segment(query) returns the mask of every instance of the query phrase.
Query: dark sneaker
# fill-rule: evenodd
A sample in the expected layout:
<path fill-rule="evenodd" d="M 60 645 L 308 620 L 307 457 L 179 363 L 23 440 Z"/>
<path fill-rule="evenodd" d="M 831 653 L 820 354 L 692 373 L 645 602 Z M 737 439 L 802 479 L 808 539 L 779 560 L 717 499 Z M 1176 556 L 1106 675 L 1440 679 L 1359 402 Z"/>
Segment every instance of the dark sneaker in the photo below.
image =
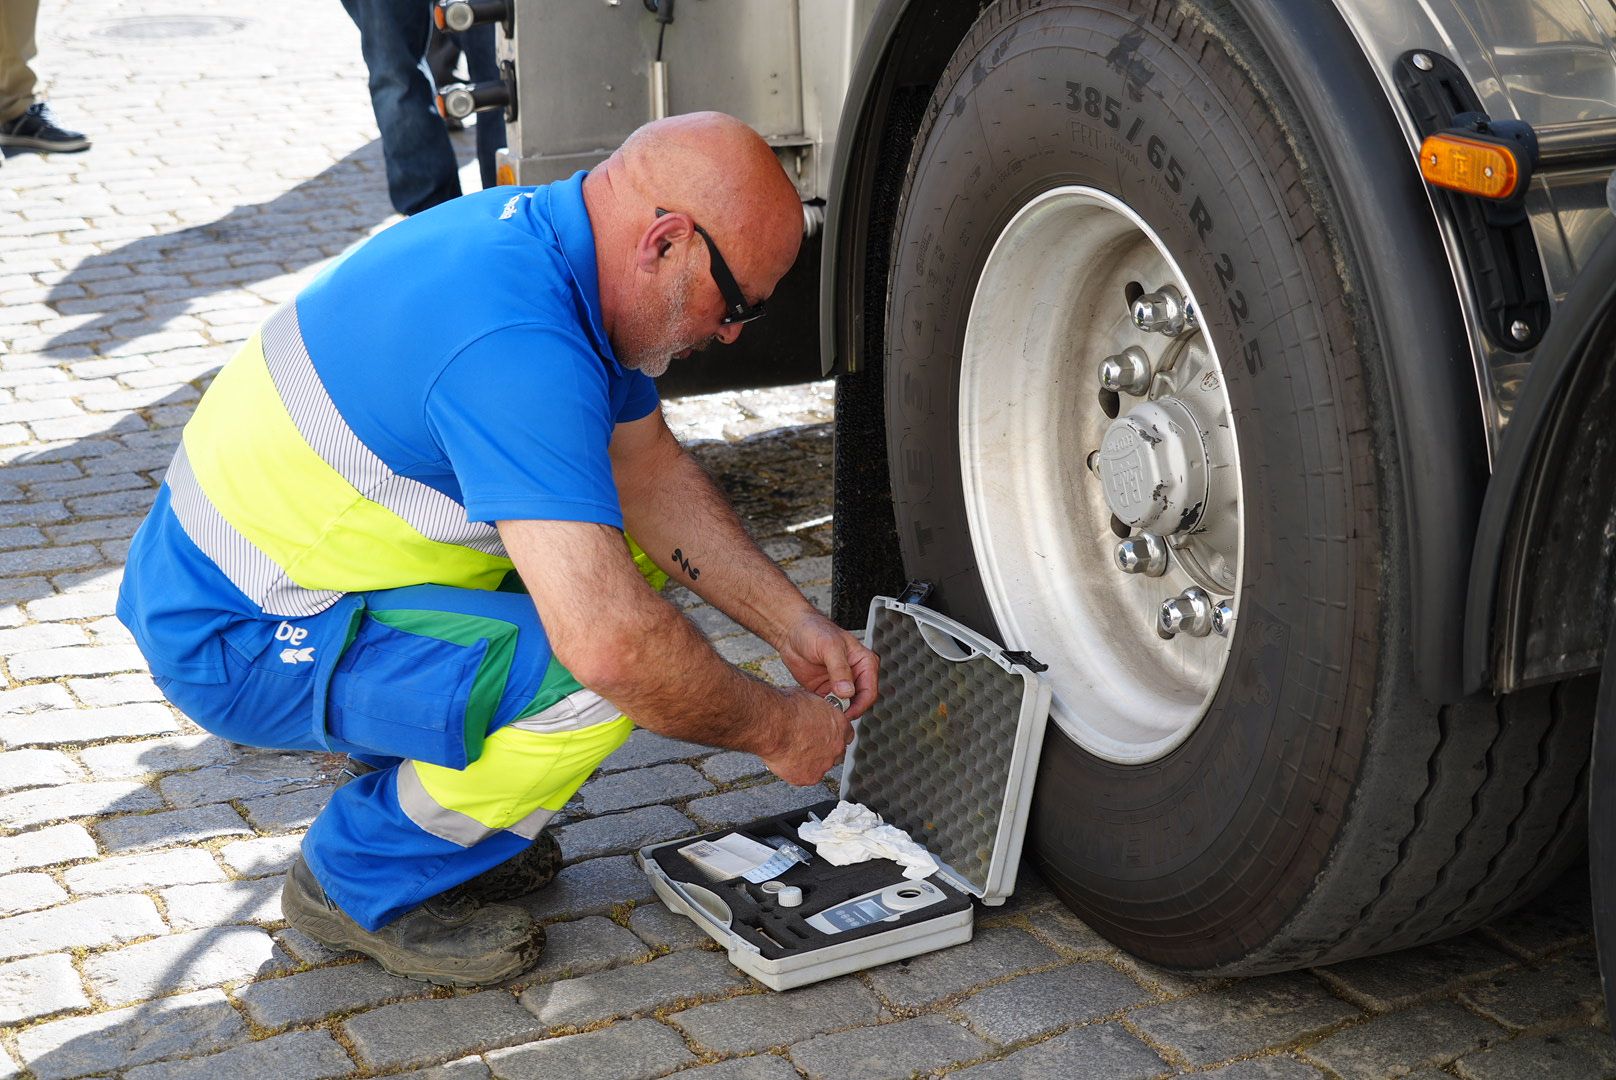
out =
<path fill-rule="evenodd" d="M 545 945 L 545 932 L 523 910 L 505 905 L 480 905 L 466 897 L 436 897 L 373 932 L 364 929 L 328 899 L 300 854 L 287 874 L 281 901 L 286 922 L 331 948 L 355 950 L 371 958 L 391 974 L 443 985 L 471 987 L 497 984 L 532 967 Z"/>
<path fill-rule="evenodd" d="M 504 903 L 545 887 L 552 881 L 561 868 L 562 856 L 558 842 L 545 830 L 530 846 L 508 860 L 443 893 L 442 898 L 448 900 L 467 898 L 479 904 Z M 335 787 L 339 787 L 376 769 L 350 756 L 339 776 Z"/>
<path fill-rule="evenodd" d="M 18 117 L 0 125 L 0 147 L 4 147 L 43 152 L 79 152 L 89 148 L 90 142 L 83 134 L 63 128 L 57 124 L 48 106 L 43 102 L 36 102 Z"/>

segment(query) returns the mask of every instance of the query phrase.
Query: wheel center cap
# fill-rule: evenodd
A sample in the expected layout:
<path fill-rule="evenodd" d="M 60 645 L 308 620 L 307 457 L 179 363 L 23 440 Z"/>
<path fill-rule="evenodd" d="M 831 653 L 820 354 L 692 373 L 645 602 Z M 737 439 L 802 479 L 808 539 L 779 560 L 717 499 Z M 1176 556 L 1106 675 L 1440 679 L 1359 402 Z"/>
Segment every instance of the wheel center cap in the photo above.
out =
<path fill-rule="evenodd" d="M 1107 431 L 1095 466 L 1113 515 L 1133 528 L 1165 535 L 1190 530 L 1200 521 L 1208 491 L 1209 461 L 1200 430 L 1188 408 L 1173 397 L 1138 404 L 1128 415 L 1114 419 Z"/>

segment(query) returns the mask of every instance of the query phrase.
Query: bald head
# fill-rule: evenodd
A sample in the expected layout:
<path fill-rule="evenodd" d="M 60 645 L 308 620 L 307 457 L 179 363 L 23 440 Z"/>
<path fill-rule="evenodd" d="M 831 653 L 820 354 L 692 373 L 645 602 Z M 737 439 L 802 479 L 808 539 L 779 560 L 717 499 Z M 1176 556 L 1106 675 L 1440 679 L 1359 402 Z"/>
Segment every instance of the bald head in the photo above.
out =
<path fill-rule="evenodd" d="M 738 324 L 720 325 L 725 306 L 710 273 L 710 246 L 695 230 L 700 225 L 715 244 L 749 304 L 765 299 L 795 260 L 802 237 L 801 199 L 768 144 L 745 123 L 719 112 L 677 115 L 642 126 L 585 180 L 584 195 L 595 234 L 604 321 L 621 360 L 649 371 L 655 365 L 634 363 L 647 346 L 654 353 L 666 345 L 679 345 L 669 355 L 716 340 L 727 343 L 741 332 Z M 672 318 L 665 303 L 670 297 L 686 310 L 690 329 L 667 327 L 666 340 L 645 341 L 647 305 L 665 326 Z"/>
<path fill-rule="evenodd" d="M 659 206 L 688 213 L 724 246 L 725 256 L 730 260 L 729 249 L 764 248 L 762 253 L 785 259 L 781 275 L 794 259 L 802 236 L 801 199 L 768 144 L 748 125 L 724 113 L 704 112 L 676 116 L 644 125 L 629 137 L 607 164 L 620 160 L 623 173 L 635 189 L 655 199 Z"/>

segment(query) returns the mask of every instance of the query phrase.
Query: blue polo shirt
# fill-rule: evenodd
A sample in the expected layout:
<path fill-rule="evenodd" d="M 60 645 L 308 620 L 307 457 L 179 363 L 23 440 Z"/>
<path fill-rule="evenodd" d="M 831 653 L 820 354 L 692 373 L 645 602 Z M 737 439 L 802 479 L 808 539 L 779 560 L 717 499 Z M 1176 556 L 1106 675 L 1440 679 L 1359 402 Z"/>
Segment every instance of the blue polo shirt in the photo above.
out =
<path fill-rule="evenodd" d="M 464 506 L 469 520 L 536 519 L 592 522 L 623 528 L 607 447 L 616 424 L 644 418 L 659 405 L 652 381 L 619 365 L 602 326 L 593 233 L 577 176 L 540 188 L 498 188 L 452 201 L 392 226 L 328 266 L 295 300 L 301 335 L 321 382 L 349 428 L 395 473 L 417 480 Z M 179 526 L 166 483 L 131 547 L 117 609 L 158 676 L 204 683 L 225 679 L 221 650 L 234 623 L 270 618 L 232 584 Z"/>

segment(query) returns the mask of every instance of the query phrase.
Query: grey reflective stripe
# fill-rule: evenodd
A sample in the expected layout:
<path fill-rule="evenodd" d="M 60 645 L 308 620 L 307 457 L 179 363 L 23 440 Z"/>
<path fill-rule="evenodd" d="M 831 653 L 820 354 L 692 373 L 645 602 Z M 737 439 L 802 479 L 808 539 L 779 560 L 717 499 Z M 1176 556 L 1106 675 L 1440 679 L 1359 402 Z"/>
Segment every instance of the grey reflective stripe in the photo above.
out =
<path fill-rule="evenodd" d="M 354 433 L 334 404 L 313 365 L 301 336 L 295 302 L 283 307 L 268 320 L 262 330 L 263 350 L 270 376 L 292 421 L 310 447 L 365 498 L 392 511 L 428 540 L 468 547 L 486 554 L 505 558 L 506 552 L 494 525 L 470 522 L 463 506 L 444 494 L 416 480 L 396 474 Z"/>
<path fill-rule="evenodd" d="M 206 497 L 191 468 L 182 442 L 169 468 L 165 480 L 170 489 L 172 509 L 184 532 L 245 596 L 262 606 L 266 614 L 293 617 L 313 615 L 335 604 L 342 594 L 336 591 L 306 589 L 290 581 L 281 567 L 237 531 Z"/>
<path fill-rule="evenodd" d="M 510 726 L 523 730 L 544 733 L 552 733 L 578 730 L 614 720 L 623 714 L 617 707 L 593 691 L 581 688 L 538 713 L 512 721 Z"/>
<path fill-rule="evenodd" d="M 542 807 L 521 820 L 510 826 L 508 830 L 530 840 L 535 840 L 544 827 L 554 817 L 554 811 L 549 810 Z"/>
<path fill-rule="evenodd" d="M 399 803 L 406 816 L 423 831 L 462 847 L 470 847 L 503 830 L 494 829 L 459 811 L 443 806 L 428 793 L 421 781 L 412 761 L 404 761 L 395 771 Z M 540 807 L 507 829 L 530 840 L 536 839 L 539 832 L 555 813 Z"/>
<path fill-rule="evenodd" d="M 404 761 L 395 771 L 399 804 L 407 817 L 425 832 L 463 847 L 470 847 L 496 832 L 470 816 L 441 805 L 425 790 L 412 761 Z"/>

